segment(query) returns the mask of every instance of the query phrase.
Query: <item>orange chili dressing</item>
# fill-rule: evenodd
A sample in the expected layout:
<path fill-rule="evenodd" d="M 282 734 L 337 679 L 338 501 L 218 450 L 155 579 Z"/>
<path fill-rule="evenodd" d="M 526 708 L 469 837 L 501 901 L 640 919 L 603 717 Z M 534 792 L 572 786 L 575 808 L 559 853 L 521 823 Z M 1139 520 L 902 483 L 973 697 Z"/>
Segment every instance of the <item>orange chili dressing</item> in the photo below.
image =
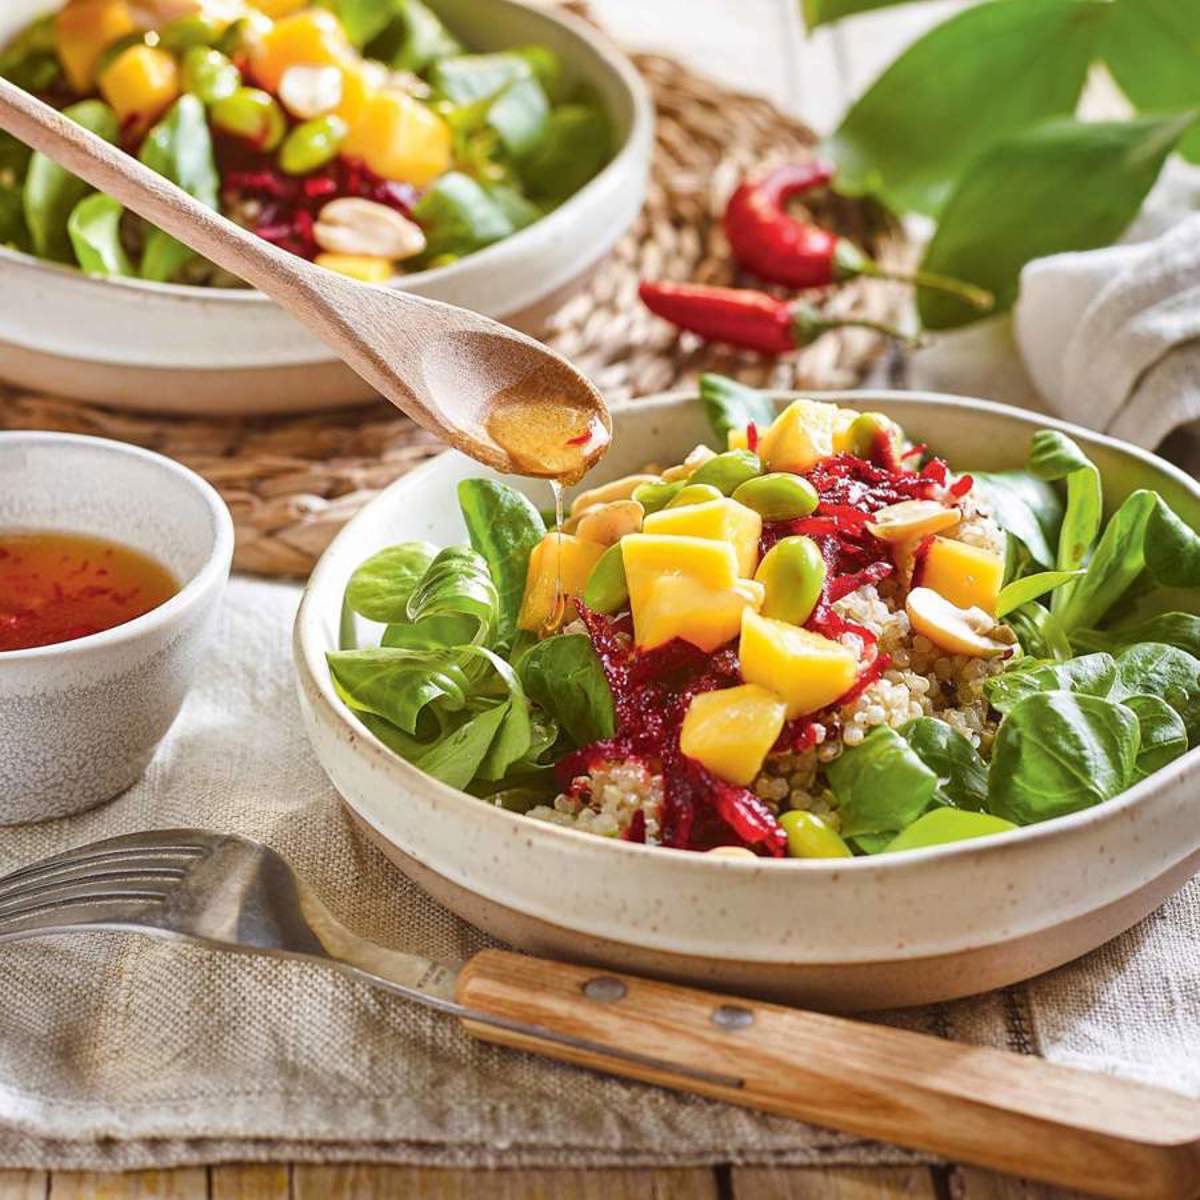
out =
<path fill-rule="evenodd" d="M 157 607 L 179 591 L 179 583 L 163 566 L 140 552 L 108 540 L 86 536 L 42 531 L 0 532 L 0 652 L 48 645 L 78 639 L 125 623 Z"/>

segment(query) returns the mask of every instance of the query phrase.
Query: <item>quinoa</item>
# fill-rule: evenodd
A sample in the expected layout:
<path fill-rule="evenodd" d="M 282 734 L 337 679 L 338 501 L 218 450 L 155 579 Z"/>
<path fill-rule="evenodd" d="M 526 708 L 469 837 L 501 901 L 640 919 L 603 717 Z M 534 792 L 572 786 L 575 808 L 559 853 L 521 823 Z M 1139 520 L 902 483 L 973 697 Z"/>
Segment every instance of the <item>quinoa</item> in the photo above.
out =
<path fill-rule="evenodd" d="M 636 812 L 641 812 L 645 822 L 645 843 L 659 844 L 664 783 L 661 775 L 653 773 L 638 761 L 604 763 L 575 781 L 571 789 L 555 798 L 553 806 L 542 805 L 529 810 L 527 816 L 602 836 L 614 837 L 623 835 L 627 831 Z"/>

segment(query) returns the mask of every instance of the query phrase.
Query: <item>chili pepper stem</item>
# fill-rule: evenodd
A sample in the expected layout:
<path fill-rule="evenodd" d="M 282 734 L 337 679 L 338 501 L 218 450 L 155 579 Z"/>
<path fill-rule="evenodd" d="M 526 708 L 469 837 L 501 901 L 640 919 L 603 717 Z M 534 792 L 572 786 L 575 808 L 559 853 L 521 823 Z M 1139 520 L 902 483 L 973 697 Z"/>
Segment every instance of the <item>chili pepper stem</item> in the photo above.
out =
<path fill-rule="evenodd" d="M 896 272 L 882 266 L 867 256 L 854 244 L 843 239 L 838 242 L 834 258 L 836 275 L 842 279 L 863 276 L 910 284 L 916 287 L 939 291 L 956 297 L 977 310 L 988 311 L 994 307 L 995 297 L 989 290 L 967 282 L 935 273 L 920 271 L 912 273 Z"/>
<path fill-rule="evenodd" d="M 893 326 L 867 318 L 852 317 L 826 317 L 818 308 L 802 302 L 793 302 L 789 305 L 794 343 L 798 346 L 807 345 L 823 334 L 837 329 L 850 328 L 860 328 L 869 330 L 898 341 L 911 348 L 918 348 L 926 343 L 920 335 L 909 335 Z"/>

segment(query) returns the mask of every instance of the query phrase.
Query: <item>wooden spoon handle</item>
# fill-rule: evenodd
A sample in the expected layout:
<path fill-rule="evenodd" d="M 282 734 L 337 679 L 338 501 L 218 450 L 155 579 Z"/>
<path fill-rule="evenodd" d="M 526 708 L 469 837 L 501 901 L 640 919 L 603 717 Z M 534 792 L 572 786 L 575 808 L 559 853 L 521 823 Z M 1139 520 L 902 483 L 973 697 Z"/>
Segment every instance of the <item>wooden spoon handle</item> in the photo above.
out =
<path fill-rule="evenodd" d="M 226 219 L 153 170 L 8 81 L 0 77 L 0 127 L 47 156 L 213 262 L 276 298 L 281 289 L 294 295 L 300 273 L 325 274 Z"/>
<path fill-rule="evenodd" d="M 597 1069 L 943 1155 L 951 1159 L 1103 1195 L 1141 1200 L 1186 1200 L 1200 1193 L 1200 1104 L 1158 1089 L 1046 1063 L 1040 1059 L 956 1043 L 892 1028 L 496 951 L 485 951 L 470 961 L 460 976 L 457 999 L 467 1007 L 594 1043 L 596 1049 L 579 1049 L 478 1023 L 465 1023 L 472 1035 Z"/>

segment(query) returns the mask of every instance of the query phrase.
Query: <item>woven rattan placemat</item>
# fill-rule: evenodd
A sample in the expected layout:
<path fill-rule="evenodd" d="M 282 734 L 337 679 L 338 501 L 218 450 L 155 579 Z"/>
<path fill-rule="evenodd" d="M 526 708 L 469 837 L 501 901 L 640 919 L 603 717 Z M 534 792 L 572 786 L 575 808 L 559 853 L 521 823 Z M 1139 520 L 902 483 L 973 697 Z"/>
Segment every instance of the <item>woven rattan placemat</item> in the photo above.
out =
<path fill-rule="evenodd" d="M 805 351 L 775 360 L 731 353 L 677 333 L 641 308 L 635 291 L 641 277 L 726 283 L 734 279 L 718 220 L 726 198 L 744 171 L 772 162 L 801 160 L 812 153 L 814 134 L 764 100 L 730 91 L 666 57 L 642 54 L 632 57 L 652 91 L 659 117 L 649 196 L 638 222 L 586 287 L 555 316 L 548 341 L 586 370 L 611 400 L 642 396 L 679 385 L 710 369 L 778 387 L 830 388 L 854 385 L 881 349 L 881 339 L 863 330 L 839 331 L 825 336 Z M 221 491 L 233 511 L 238 537 L 235 567 L 274 576 L 304 577 L 337 530 L 374 494 L 439 448 L 435 440 L 382 401 L 371 407 L 308 415 L 243 419 L 154 418 L 0 387 L 0 428 L 74 431 L 119 439 L 163 452 L 199 471 Z M 879 212 L 864 202 L 829 197 L 817 214 L 822 222 L 865 246 L 886 263 L 903 260 L 905 246 Z M 859 280 L 819 299 L 828 313 L 895 321 L 905 312 L 907 292 L 893 283 Z"/>

